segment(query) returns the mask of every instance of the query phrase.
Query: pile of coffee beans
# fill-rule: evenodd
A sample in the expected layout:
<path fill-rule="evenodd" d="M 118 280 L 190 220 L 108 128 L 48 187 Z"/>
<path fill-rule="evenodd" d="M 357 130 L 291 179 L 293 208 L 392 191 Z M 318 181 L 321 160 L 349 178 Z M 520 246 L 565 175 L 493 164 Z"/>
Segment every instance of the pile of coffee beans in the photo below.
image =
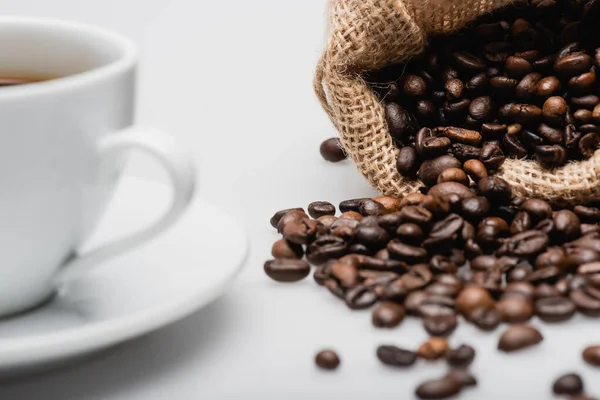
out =
<path fill-rule="evenodd" d="M 450 36 L 431 38 L 429 46 L 422 56 L 367 74 L 365 78 L 384 103 L 391 136 L 400 150 L 397 167 L 402 176 L 421 179 L 428 185 L 434 184 L 440 167 L 457 168 L 447 174 L 464 176 L 461 168 L 476 181 L 483 175 L 498 170 L 507 157 L 536 159 L 546 168 L 559 167 L 569 161 L 589 158 L 600 145 L 600 86 L 597 81 L 597 70 L 600 66 L 600 3 L 594 0 L 515 0 L 512 5 L 480 18 L 463 30 Z"/>
<path fill-rule="evenodd" d="M 429 188 L 426 193 L 413 193 L 401 199 L 386 196 L 354 199 L 341 202 L 338 208 L 326 201 L 312 202 L 307 209 L 296 208 L 279 211 L 271 219 L 271 224 L 284 236 L 272 246 L 272 260 L 265 262 L 264 269 L 269 277 L 280 282 L 296 282 L 312 274 L 315 281 L 353 310 L 372 309 L 372 325 L 383 329 L 397 327 L 409 316 L 419 318 L 432 340 L 414 352 L 387 346 L 378 350 L 377 357 L 388 365 L 409 366 L 418 358 L 435 359 L 449 356 L 446 337 L 451 335 L 462 320 L 484 331 L 494 331 L 502 322 L 509 325 L 498 339 L 498 351 L 512 352 L 541 343 L 543 335 L 527 323 L 534 315 L 549 323 L 569 321 L 577 312 L 594 317 L 600 316 L 600 208 L 596 205 L 554 206 L 542 200 L 512 196 L 511 185 L 497 176 L 484 176 L 473 189 L 455 181 L 446 181 Z M 582 356 L 589 363 L 600 366 L 600 347 L 589 347 Z M 432 398 L 425 394 L 440 382 L 416 391 L 421 398 Z M 325 369 L 329 365 L 321 357 L 320 365 Z M 450 385 L 451 378 L 445 377 L 441 381 Z"/>

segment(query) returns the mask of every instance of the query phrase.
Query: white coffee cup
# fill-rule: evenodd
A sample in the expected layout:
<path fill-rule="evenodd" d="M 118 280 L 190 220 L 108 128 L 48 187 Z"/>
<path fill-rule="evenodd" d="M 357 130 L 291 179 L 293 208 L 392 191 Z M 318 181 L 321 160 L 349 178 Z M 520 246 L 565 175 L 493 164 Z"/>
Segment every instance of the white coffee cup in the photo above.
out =
<path fill-rule="evenodd" d="M 189 157 L 176 149 L 171 138 L 157 131 L 133 126 L 136 70 L 138 56 L 136 46 L 127 39 L 103 29 L 74 23 L 43 19 L 15 17 L 0 17 L 0 77 L 55 78 L 43 82 L 0 88 L 0 316 L 21 312 L 39 304 L 52 295 L 58 287 L 88 272 L 92 267 L 161 233 L 183 214 L 194 193 L 195 173 Z M 150 155 L 160 162 L 171 178 L 174 195 L 171 207 L 159 221 L 131 236 L 85 254 L 79 254 L 78 250 L 90 235 L 103 213 L 119 179 L 127 154 L 132 150 L 139 150 Z"/>

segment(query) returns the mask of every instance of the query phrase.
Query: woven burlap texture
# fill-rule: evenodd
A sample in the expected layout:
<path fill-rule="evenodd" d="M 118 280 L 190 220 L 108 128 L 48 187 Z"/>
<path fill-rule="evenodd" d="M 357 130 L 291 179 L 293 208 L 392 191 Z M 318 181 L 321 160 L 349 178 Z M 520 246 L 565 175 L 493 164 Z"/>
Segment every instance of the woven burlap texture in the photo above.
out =
<path fill-rule="evenodd" d="M 328 115 L 340 134 L 343 146 L 360 171 L 374 187 L 384 194 L 400 197 L 415 191 L 422 186 L 421 182 L 403 178 L 397 171 L 395 166 L 398 150 L 393 144 L 389 133 L 383 105 L 361 77 L 365 72 L 377 69 L 392 63 L 405 61 L 422 52 L 430 35 L 454 32 L 481 15 L 508 4 L 511 0 L 330 0 L 328 43 L 317 67 L 315 78 L 315 91 Z M 538 163 L 528 160 L 508 159 L 497 174 L 513 186 L 516 195 L 539 197 L 555 202 L 576 204 L 600 199 L 600 150 L 589 160 L 570 164 L 552 171 L 541 168 Z"/>

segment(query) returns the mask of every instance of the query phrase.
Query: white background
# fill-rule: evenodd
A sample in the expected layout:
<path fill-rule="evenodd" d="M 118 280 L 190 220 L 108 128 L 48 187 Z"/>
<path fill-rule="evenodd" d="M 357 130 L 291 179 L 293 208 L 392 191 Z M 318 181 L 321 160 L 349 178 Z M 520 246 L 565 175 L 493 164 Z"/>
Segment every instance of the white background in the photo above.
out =
<path fill-rule="evenodd" d="M 0 399 L 115 399 L 124 400 L 167 399 L 409 399 L 418 381 L 443 374 L 444 363 L 418 366 L 410 370 L 391 370 L 379 365 L 374 354 L 377 345 L 386 343 L 415 347 L 427 336 L 416 321 L 407 321 L 396 330 L 384 331 L 372 329 L 368 312 L 352 312 L 309 279 L 296 285 L 281 285 L 269 281 L 262 271 L 262 263 L 268 258 L 271 244 L 277 237 L 267 222 L 276 209 L 305 205 L 314 200 L 337 201 L 373 193 L 349 162 L 333 165 L 321 160 L 317 149 L 322 140 L 336 134 L 311 91 L 313 72 L 325 39 L 326 0 L 0 0 L 1 13 L 59 17 L 102 25 L 132 37 L 142 48 L 138 116 L 139 122 L 168 130 L 195 154 L 201 173 L 201 195 L 225 208 L 245 224 L 251 240 L 251 255 L 242 276 L 224 297 L 184 321 L 76 364 L 37 376 L 0 382 Z M 541 327 L 547 339 L 536 349 L 509 356 L 499 355 L 495 349 L 497 334 L 482 334 L 464 325 L 452 336 L 452 344 L 473 343 L 479 351 L 474 367 L 480 382 L 478 389 L 465 392 L 464 399 L 549 398 L 552 379 L 562 372 L 577 371 L 585 375 L 590 394 L 600 394 L 598 372 L 580 362 L 581 348 L 600 339 L 598 324 L 580 318 L 567 326 Z M 325 346 L 338 349 L 344 363 L 336 373 L 318 372 L 313 364 L 314 353 Z M 133 160 L 129 173 L 163 180 L 162 172 L 146 159 Z M 220 265 L 205 265 L 201 268 L 216 268 Z"/>

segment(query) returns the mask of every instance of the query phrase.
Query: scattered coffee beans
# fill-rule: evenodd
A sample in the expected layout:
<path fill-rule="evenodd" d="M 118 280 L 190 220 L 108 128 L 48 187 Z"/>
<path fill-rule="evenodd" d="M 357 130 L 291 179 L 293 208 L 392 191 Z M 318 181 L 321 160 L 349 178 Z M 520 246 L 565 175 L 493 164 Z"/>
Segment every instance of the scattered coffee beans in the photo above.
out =
<path fill-rule="evenodd" d="M 570 374 L 566 374 L 556 379 L 554 383 L 552 388 L 554 394 L 561 395 L 580 395 L 584 390 L 584 384 L 582 378 L 576 374 L 572 373 Z"/>
<path fill-rule="evenodd" d="M 442 378 L 427 381 L 418 386 L 415 392 L 416 396 L 421 399 L 445 399 L 459 394 L 463 386 L 461 382 L 451 375 L 448 375 Z"/>
<path fill-rule="evenodd" d="M 473 347 L 466 345 L 462 345 L 455 349 L 450 350 L 446 356 L 448 364 L 453 367 L 457 367 L 464 368 L 468 367 L 473 361 L 475 357 L 476 353 L 475 349 Z"/>
<path fill-rule="evenodd" d="M 335 351 L 329 350 L 323 350 L 316 355 L 315 360 L 316 365 L 321 368 L 327 370 L 332 370 L 336 369 L 340 365 L 340 361 L 339 357 Z"/>
<path fill-rule="evenodd" d="M 449 181 L 460 182 L 465 177 L 456 171 L 441 173 L 442 166 L 462 169 L 475 181 L 500 168 L 506 157 L 537 159 L 546 169 L 562 166 L 569 160 L 578 160 L 590 157 L 600 144 L 600 113 L 596 70 L 598 66 L 597 39 L 596 19 L 598 6 L 593 2 L 544 0 L 523 1 L 490 15 L 483 16 L 458 33 L 433 38 L 424 54 L 405 63 L 393 65 L 368 73 L 365 78 L 384 103 L 391 137 L 399 148 L 398 170 L 402 175 L 412 178 L 416 175 L 427 185 Z M 445 152 L 456 158 L 453 162 Z"/>
<path fill-rule="evenodd" d="M 590 346 L 586 348 L 585 348 L 582 354 L 584 360 L 587 364 L 595 366 L 600 366 L 600 346 Z"/>
<path fill-rule="evenodd" d="M 528 325 L 511 325 L 501 336 L 498 343 L 498 349 L 505 352 L 511 352 L 519 350 L 539 344 L 543 339 L 543 337 L 537 329 Z"/>
<path fill-rule="evenodd" d="M 404 349 L 391 345 L 379 346 L 376 353 L 379 360 L 384 364 L 389 366 L 400 367 L 407 367 L 413 365 L 417 360 L 418 356 L 416 352 Z"/>

